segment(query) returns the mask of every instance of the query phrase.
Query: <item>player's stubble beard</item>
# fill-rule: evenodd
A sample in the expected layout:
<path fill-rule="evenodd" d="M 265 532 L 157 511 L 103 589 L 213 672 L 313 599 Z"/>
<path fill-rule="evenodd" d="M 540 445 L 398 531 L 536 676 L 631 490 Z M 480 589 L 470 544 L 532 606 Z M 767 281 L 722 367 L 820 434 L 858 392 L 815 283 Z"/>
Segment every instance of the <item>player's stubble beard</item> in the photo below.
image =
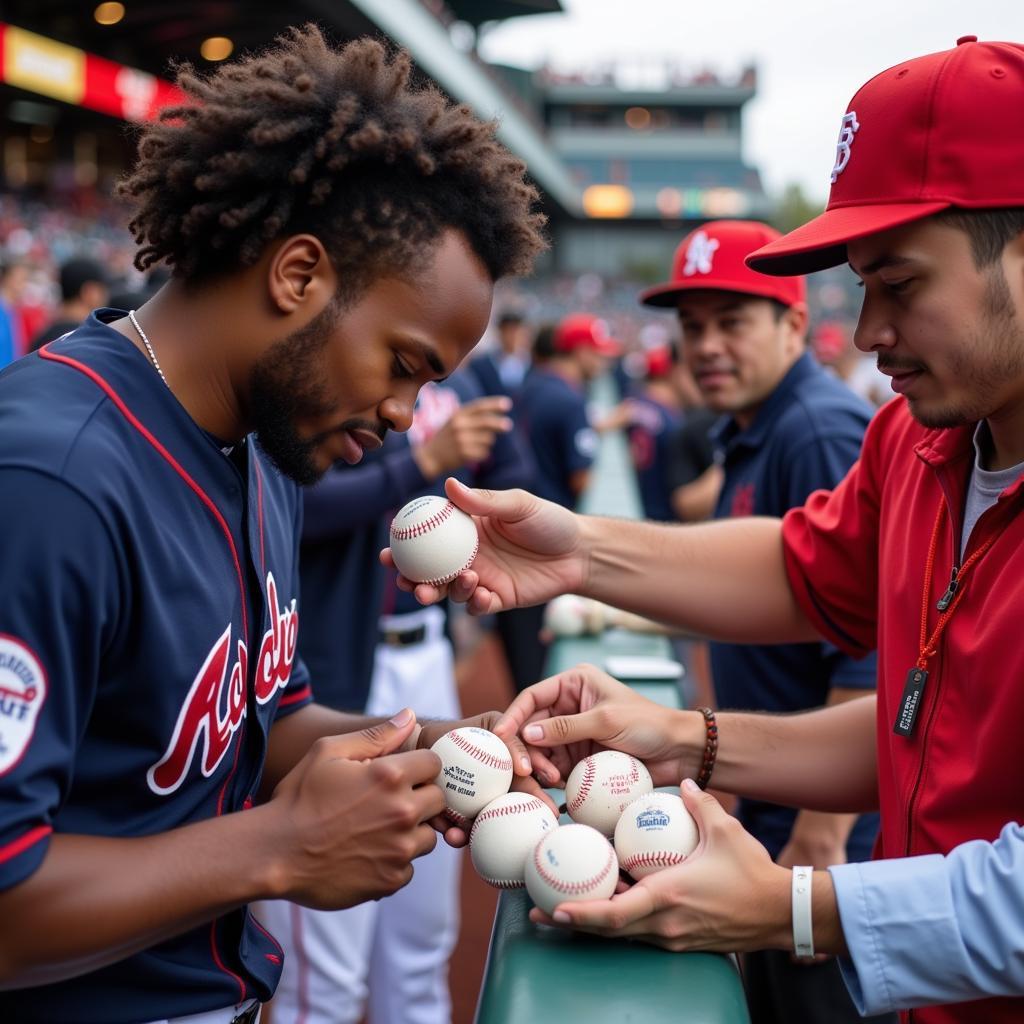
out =
<path fill-rule="evenodd" d="M 333 328 L 343 309 L 343 304 L 337 296 L 308 325 L 274 343 L 253 367 L 250 376 L 250 411 L 257 443 L 279 470 L 301 486 L 308 486 L 317 482 L 323 474 L 313 458 L 316 447 L 332 434 L 345 429 L 359 427 L 380 432 L 378 426 L 359 419 L 346 421 L 341 426 L 309 439 L 301 438 L 296 429 L 296 422 L 329 416 L 338 407 L 326 384 L 322 355 Z"/>

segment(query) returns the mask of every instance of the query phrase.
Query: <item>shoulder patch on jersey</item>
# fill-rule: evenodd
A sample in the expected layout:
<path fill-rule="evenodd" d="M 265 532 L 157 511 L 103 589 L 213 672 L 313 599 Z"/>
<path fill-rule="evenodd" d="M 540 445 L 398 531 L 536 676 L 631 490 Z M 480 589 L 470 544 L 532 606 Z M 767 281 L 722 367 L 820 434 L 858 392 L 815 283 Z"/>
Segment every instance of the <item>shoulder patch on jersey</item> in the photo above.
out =
<path fill-rule="evenodd" d="M 28 747 L 34 733 L 39 713 L 47 695 L 47 681 L 45 672 L 37 657 L 24 643 L 15 637 L 0 633 L 0 776 L 4 775 L 20 762 Z"/>

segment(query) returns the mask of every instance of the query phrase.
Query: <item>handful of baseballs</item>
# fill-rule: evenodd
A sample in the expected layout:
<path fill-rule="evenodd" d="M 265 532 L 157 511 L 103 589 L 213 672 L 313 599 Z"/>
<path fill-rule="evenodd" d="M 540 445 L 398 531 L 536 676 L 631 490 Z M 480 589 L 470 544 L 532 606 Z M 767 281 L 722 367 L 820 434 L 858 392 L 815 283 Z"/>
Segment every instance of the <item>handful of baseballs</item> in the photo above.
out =
<path fill-rule="evenodd" d="M 431 747 L 443 762 L 437 781 L 446 794 L 446 816 L 461 827 L 470 827 L 470 856 L 475 869 L 488 884 L 500 888 L 526 888 L 534 902 L 549 914 L 562 902 L 609 898 L 614 893 L 620 867 L 638 880 L 654 872 L 683 862 L 698 843 L 696 824 L 677 795 L 655 792 L 650 774 L 641 761 L 629 754 L 608 750 L 581 759 L 566 782 L 566 808 L 574 824 L 561 826 L 548 806 L 533 795 L 508 792 L 513 776 L 511 759 L 503 740 L 486 730 L 466 726 L 449 732 Z"/>

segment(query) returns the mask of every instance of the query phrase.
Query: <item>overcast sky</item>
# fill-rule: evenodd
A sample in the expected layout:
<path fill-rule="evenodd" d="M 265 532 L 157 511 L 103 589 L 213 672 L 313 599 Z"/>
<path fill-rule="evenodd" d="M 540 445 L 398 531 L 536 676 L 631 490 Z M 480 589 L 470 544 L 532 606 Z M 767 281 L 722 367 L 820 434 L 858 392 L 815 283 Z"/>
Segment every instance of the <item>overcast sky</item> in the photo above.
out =
<path fill-rule="evenodd" d="M 811 198 L 826 199 L 840 120 L 853 93 L 872 75 L 909 57 L 951 48 L 960 35 L 1024 42 L 1024 0 L 860 0 L 856 3 L 820 0 L 562 0 L 567 14 L 515 18 L 487 32 L 480 43 L 485 59 L 533 68 L 548 60 L 563 67 L 618 57 L 628 60 L 669 57 L 696 68 L 706 64 L 729 78 L 746 63 L 755 62 L 759 73 L 758 96 L 745 107 L 745 158 L 761 170 L 767 190 L 776 192 L 789 182 L 799 182 Z"/>

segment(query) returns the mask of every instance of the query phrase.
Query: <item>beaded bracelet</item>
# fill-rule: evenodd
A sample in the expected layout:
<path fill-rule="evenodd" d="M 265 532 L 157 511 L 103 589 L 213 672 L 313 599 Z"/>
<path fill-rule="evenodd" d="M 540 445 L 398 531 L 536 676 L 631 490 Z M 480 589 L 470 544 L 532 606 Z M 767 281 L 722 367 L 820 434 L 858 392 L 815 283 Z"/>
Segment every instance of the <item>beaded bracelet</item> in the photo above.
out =
<path fill-rule="evenodd" d="M 702 790 L 707 789 L 716 761 L 718 745 L 718 730 L 715 713 L 710 707 L 700 707 L 696 709 L 704 716 L 706 729 L 706 742 L 703 755 L 701 768 L 696 780 L 697 786 Z"/>

